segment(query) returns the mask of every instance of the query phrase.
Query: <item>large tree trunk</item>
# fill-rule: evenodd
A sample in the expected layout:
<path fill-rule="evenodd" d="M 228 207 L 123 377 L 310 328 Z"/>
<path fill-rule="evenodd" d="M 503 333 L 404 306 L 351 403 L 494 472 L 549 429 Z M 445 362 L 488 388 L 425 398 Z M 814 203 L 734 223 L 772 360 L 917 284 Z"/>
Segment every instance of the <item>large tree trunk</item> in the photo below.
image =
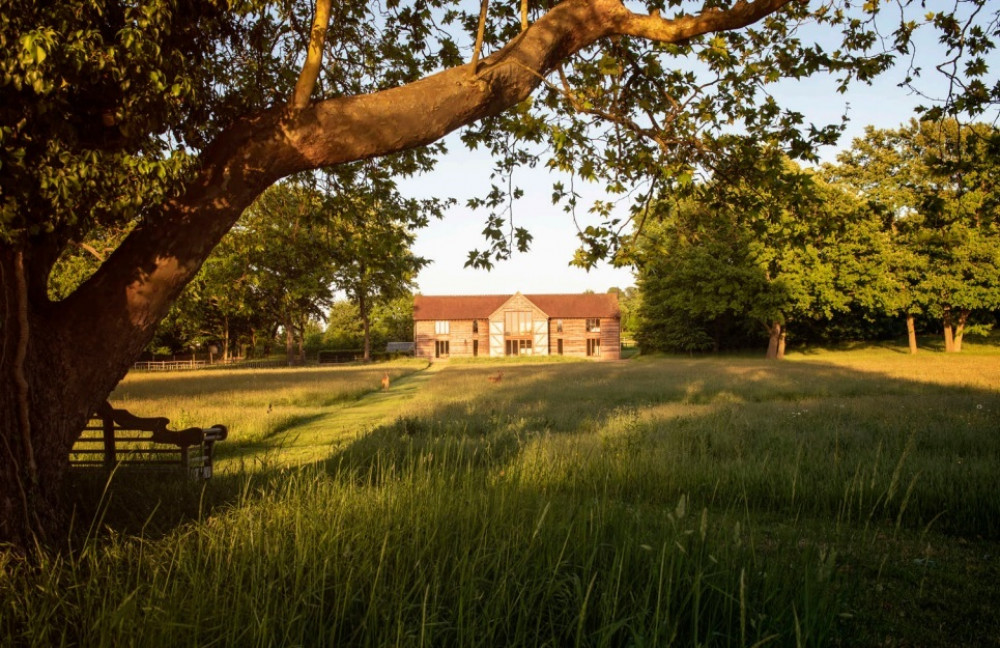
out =
<path fill-rule="evenodd" d="M 942 320 L 945 346 L 945 352 L 955 352 L 954 339 L 954 335 L 953 324 L 950 310 L 949 308 L 945 308 Z"/>
<path fill-rule="evenodd" d="M 63 478 L 68 467 L 68 454 L 94 406 L 105 400 L 150 338 L 124 337 L 118 345 L 89 344 L 96 337 L 90 327 L 97 305 L 50 303 L 45 294 L 48 263 L 0 245 L 0 383 L 0 541 L 24 547 L 35 541 L 59 541 L 68 526 L 68 514 L 63 504 Z"/>
<path fill-rule="evenodd" d="M 198 170 L 183 192 L 147 214 L 93 276 L 63 302 L 50 303 L 46 293 L 47 275 L 66 241 L 57 236 L 0 244 L 0 281 L 3 290 L 0 368 L 0 540 L 26 546 L 34 535 L 58 536 L 63 518 L 57 497 L 68 462 L 67 454 L 90 411 L 105 399 L 155 333 L 155 327 L 216 245 L 261 191 L 281 178 L 297 172 L 379 156 L 431 143 L 460 127 L 500 113 L 523 100 L 566 58 L 608 36 L 627 35 L 662 42 L 681 42 L 705 33 L 745 27 L 789 4 L 792 0 L 756 0 L 677 19 L 632 13 L 618 0 L 563 0 L 475 68 L 459 66 L 406 85 L 366 95 L 336 97 L 301 108 L 276 107 L 230 125 L 201 153 Z M 24 254 L 24 282 L 17 282 L 18 254 Z"/>
<path fill-rule="evenodd" d="M 953 351 L 957 353 L 962 351 L 962 345 L 964 333 L 964 329 L 970 312 L 968 309 L 962 309 L 959 313 L 958 321 L 955 327 L 955 330 L 953 338 Z"/>
<path fill-rule="evenodd" d="M 918 351 L 914 317 L 912 313 L 906 313 L 906 322 L 909 347 L 910 354 L 917 354 Z"/>
<path fill-rule="evenodd" d="M 780 355 L 782 344 L 783 328 L 781 323 L 777 322 L 772 322 L 768 325 L 769 341 L 766 357 L 768 359 L 781 359 Z"/>

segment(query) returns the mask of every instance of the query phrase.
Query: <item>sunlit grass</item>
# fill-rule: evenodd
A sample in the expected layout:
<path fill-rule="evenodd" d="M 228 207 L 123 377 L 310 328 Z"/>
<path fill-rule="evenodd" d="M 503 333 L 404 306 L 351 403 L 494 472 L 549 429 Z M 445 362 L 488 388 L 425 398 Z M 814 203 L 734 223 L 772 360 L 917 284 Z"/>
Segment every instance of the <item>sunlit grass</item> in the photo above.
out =
<path fill-rule="evenodd" d="M 31 563 L 0 553 L 0 645 L 229 645 L 500 646 L 996 645 L 1000 627 L 989 601 L 1000 600 L 1000 498 L 995 484 L 1000 464 L 1000 377 L 994 355 L 903 354 L 878 349 L 792 357 L 782 364 L 752 359 L 643 359 L 614 363 L 460 363 L 391 365 L 393 387 L 382 393 L 377 382 L 385 365 L 197 378 L 195 374 L 129 377 L 115 401 L 145 415 L 185 416 L 194 424 L 228 423 L 233 435 L 220 446 L 222 472 L 204 487 L 123 474 L 108 492 L 96 526 L 82 512 L 74 552 L 43 552 Z"/>
<path fill-rule="evenodd" d="M 382 374 L 388 373 L 392 384 L 427 367 L 427 362 L 419 360 L 399 360 L 390 363 L 366 366 L 352 365 L 303 368 L 161 373 L 132 373 L 119 385 L 111 399 L 115 406 L 125 408 L 139 416 L 167 416 L 175 429 L 224 423 L 231 431 L 226 443 L 218 446 L 219 470 L 228 470 L 238 463 L 242 467 L 246 459 L 265 457 L 272 461 L 296 462 L 322 458 L 340 443 L 350 440 L 379 422 L 378 411 L 389 416 L 399 405 L 384 400 L 380 408 L 367 403 L 363 418 L 353 417 L 348 409 L 363 397 L 380 391 Z"/>

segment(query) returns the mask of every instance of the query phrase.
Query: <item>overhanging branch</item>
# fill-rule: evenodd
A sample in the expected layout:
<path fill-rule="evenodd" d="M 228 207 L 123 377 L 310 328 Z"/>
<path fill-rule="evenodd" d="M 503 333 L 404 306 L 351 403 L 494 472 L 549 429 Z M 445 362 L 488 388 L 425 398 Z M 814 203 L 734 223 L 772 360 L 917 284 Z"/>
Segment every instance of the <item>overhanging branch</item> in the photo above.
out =
<path fill-rule="evenodd" d="M 181 196 L 165 204 L 159 213 L 136 228 L 94 276 L 59 307 L 81 309 L 72 319 L 79 323 L 81 340 L 92 330 L 108 331 L 108 339 L 100 342 L 110 356 L 137 352 L 119 341 L 127 339 L 131 345 L 146 343 L 136 339 L 135 328 L 148 335 L 227 230 L 263 189 L 281 178 L 297 172 L 380 156 L 432 143 L 460 127 L 500 113 L 528 97 L 551 71 L 567 58 L 606 37 L 626 34 L 658 41 L 681 41 L 706 32 L 742 28 L 795 0 L 760 0 L 738 3 L 730 9 L 671 19 L 631 13 L 619 0 L 568 0 L 558 3 L 498 51 L 477 61 L 478 73 L 471 76 L 464 65 L 394 88 L 370 94 L 308 102 L 318 71 L 330 0 L 318 0 L 307 66 L 315 64 L 315 75 L 304 67 L 293 103 L 298 109 L 275 108 L 243 119 L 222 132 L 201 157 L 201 170 Z"/>

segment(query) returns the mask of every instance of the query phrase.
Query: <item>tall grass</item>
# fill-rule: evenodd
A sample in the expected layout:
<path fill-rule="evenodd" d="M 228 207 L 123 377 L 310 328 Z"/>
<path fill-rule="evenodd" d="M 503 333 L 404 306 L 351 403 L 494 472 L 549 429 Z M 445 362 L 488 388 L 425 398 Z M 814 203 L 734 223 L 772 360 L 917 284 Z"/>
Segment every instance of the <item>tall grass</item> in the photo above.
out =
<path fill-rule="evenodd" d="M 377 453 L 368 465 L 276 473 L 248 487 L 230 509 L 153 541 L 117 536 L 86 544 L 79 554 L 41 554 L 36 564 L 11 564 L 6 575 L 0 644 L 9 645 L 217 645 L 486 646 L 509 645 L 749 645 L 765 639 L 778 645 L 818 645 L 830 631 L 835 596 L 821 588 L 831 579 L 830 555 L 791 544 L 755 555 L 740 524 L 689 508 L 684 495 L 668 509 L 627 506 L 606 498 L 583 499 L 543 493 L 524 475 L 486 480 L 469 445 L 442 445 L 433 454 L 419 450 L 386 459 Z"/>
<path fill-rule="evenodd" d="M 828 355 L 775 364 L 746 360 L 649 360 L 620 363 L 505 364 L 501 384 L 486 381 L 496 366 L 471 362 L 402 375 L 418 367 L 402 366 L 389 393 L 375 393 L 376 379 L 359 369 L 343 370 L 336 383 L 289 383 L 305 373 L 274 374 L 260 391 L 218 378 L 212 395 L 183 378 L 131 377 L 118 394 L 119 402 L 165 415 L 172 406 L 202 419 L 218 400 L 234 400 L 231 416 L 263 421 L 262 433 L 231 424 L 235 448 L 219 476 L 203 486 L 153 481 L 138 475 L 117 475 L 96 513 L 83 513 L 72 551 L 39 550 L 29 561 L 0 553 L 0 645 L 652 646 L 996 645 L 1000 628 L 988 602 L 997 591 L 1000 502 L 995 486 L 1000 460 L 1000 374 L 991 357 L 927 355 L 917 358 L 877 352 Z M 312 409 L 307 422 L 275 433 L 260 403 Z M 297 461 L 295 429 L 339 438 L 307 464 Z"/>

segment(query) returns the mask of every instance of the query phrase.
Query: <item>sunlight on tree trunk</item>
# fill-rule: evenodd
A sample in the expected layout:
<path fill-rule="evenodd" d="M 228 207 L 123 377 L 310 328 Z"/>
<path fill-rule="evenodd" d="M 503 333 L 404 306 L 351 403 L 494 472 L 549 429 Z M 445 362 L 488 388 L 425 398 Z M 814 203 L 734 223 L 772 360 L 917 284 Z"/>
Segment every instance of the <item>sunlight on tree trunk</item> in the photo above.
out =
<path fill-rule="evenodd" d="M 912 313 L 906 313 L 906 322 L 909 347 L 910 354 L 917 354 L 918 351 L 914 317 Z"/>
<path fill-rule="evenodd" d="M 950 309 L 946 307 L 942 318 L 945 347 L 945 352 L 955 352 L 953 324 Z"/>
<path fill-rule="evenodd" d="M 766 356 L 767 359 L 780 359 L 783 355 L 783 328 L 781 324 L 773 321 L 769 327 L 769 341 Z"/>
<path fill-rule="evenodd" d="M 953 351 L 957 353 L 961 352 L 965 326 L 971 311 L 967 309 L 961 309 L 953 338 Z"/>

